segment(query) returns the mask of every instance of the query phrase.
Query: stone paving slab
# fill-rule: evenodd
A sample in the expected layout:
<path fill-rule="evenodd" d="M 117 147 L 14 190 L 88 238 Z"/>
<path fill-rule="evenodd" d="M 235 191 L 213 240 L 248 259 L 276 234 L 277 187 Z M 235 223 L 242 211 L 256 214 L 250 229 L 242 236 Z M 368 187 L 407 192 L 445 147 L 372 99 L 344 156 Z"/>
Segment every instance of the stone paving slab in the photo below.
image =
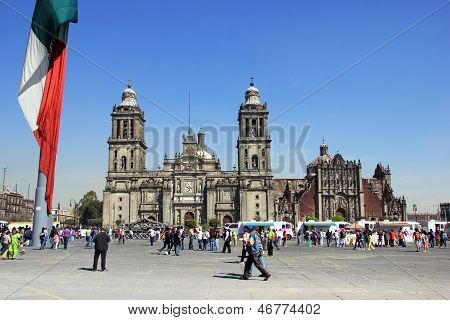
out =
<path fill-rule="evenodd" d="M 66 250 L 28 250 L 26 254 L 13 261 L 0 261 L 0 271 L 5 282 L 0 288 L 0 298 L 5 299 L 450 299 L 450 248 L 435 249 L 428 253 L 417 254 L 412 247 L 404 248 L 381 248 L 374 251 L 355 251 L 350 248 L 307 248 L 290 242 L 288 247 L 275 252 L 275 256 L 271 258 L 266 257 L 266 262 L 273 276 L 267 283 L 257 276 L 248 281 L 237 280 L 243 271 L 243 265 L 239 264 L 240 248 L 234 248 L 231 254 L 194 251 L 184 251 L 180 257 L 159 255 L 156 250 L 160 245 L 152 247 L 147 241 L 141 240 L 128 241 L 125 245 L 111 244 L 108 254 L 108 272 L 93 272 L 88 270 L 92 267 L 93 250 L 84 248 L 84 240 L 78 240 Z"/>

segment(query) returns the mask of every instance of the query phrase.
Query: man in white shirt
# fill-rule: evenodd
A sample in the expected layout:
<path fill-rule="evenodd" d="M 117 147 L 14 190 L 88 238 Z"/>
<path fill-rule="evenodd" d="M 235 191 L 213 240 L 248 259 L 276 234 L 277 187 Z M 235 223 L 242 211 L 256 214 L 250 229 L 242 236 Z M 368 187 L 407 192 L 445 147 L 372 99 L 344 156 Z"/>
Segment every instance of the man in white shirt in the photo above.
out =
<path fill-rule="evenodd" d="M 246 246 L 246 245 L 248 241 L 250 236 L 249 233 L 245 232 L 242 239 L 243 244 L 241 258 L 240 264 L 244 264 L 245 258 L 247 253 Z"/>
<path fill-rule="evenodd" d="M 196 235 L 198 242 L 199 249 L 197 250 L 201 251 L 202 251 L 203 244 L 202 246 L 203 238 L 203 233 L 200 227 L 198 230 L 197 228 L 197 233 Z"/>
<path fill-rule="evenodd" d="M 153 246 L 156 234 L 155 230 L 151 229 L 150 228 L 149 234 L 151 246 Z"/>

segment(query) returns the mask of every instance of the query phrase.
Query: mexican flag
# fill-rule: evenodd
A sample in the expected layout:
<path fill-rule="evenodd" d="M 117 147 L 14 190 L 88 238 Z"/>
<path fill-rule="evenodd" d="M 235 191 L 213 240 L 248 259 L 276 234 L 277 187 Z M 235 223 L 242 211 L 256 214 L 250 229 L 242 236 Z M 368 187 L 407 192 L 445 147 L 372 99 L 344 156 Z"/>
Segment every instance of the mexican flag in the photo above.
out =
<path fill-rule="evenodd" d="M 78 17 L 77 0 L 37 0 L 35 6 L 26 52 L 18 98 L 20 104 L 26 119 L 40 147 L 40 156 L 39 171 L 43 173 L 47 179 L 45 198 L 47 205 L 47 211 L 51 213 L 55 166 L 58 143 L 64 84 L 68 32 L 69 22 L 77 23 Z"/>

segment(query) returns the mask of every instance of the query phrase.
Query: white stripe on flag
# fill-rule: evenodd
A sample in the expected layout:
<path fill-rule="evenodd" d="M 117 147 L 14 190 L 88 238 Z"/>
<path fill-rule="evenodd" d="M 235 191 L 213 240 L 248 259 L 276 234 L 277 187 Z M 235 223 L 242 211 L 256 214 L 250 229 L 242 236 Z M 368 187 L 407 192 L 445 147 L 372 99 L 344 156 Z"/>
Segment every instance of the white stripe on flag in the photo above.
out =
<path fill-rule="evenodd" d="M 46 77 L 49 65 L 48 51 L 31 29 L 28 43 L 20 86 L 18 99 L 25 117 L 32 131 L 37 130 L 37 121 L 43 93 L 45 86 Z"/>

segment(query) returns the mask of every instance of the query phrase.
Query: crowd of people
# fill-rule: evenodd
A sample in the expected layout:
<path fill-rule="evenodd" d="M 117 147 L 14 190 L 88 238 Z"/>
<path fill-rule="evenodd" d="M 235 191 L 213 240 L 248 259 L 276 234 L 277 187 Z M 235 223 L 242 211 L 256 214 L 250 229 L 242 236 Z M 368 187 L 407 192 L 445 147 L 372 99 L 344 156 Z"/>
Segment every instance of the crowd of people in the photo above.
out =
<path fill-rule="evenodd" d="M 188 243 L 188 250 L 193 250 L 214 252 L 231 253 L 231 247 L 237 247 L 241 241 L 242 249 L 239 263 L 244 264 L 244 271 L 241 280 L 248 280 L 252 275 L 253 265 L 261 272 L 260 276 L 266 281 L 272 276 L 267 269 L 264 257 L 273 257 L 275 249 L 277 250 L 288 245 L 288 236 L 285 230 L 280 237 L 275 228 L 255 228 L 251 226 L 246 226 L 240 240 L 236 231 L 226 228 L 212 228 L 206 231 L 201 227 L 186 229 L 182 226 L 151 229 L 147 233 L 151 247 L 162 241 L 162 247 L 157 250 L 159 254 L 169 255 L 173 252 L 175 256 L 180 256 L 185 249 L 186 239 Z M 392 247 L 399 246 L 406 247 L 411 239 L 416 246 L 417 252 L 429 252 L 431 248 L 440 247 L 446 247 L 447 233 L 442 230 L 435 231 L 417 230 L 411 231 L 400 229 L 398 231 L 390 230 L 373 231 L 369 230 L 355 230 L 349 234 L 349 230 L 344 229 L 323 231 L 312 228 L 304 230 L 300 229 L 297 234 L 297 245 L 303 244 L 307 247 L 325 246 L 330 247 L 345 247 L 352 246 L 354 250 L 373 250 L 377 247 Z M 102 257 L 101 271 L 106 271 L 106 255 L 109 242 L 116 240 L 118 244 L 124 244 L 127 237 L 133 240 L 133 231 L 122 228 L 116 229 L 105 229 L 94 227 L 83 230 L 86 241 L 86 248 L 95 249 L 94 256 L 93 271 L 97 270 L 98 258 Z M 11 231 L 6 225 L 1 232 L 1 249 L 0 256 L 4 259 L 16 259 L 18 255 L 26 253 L 23 248 L 32 244 L 32 230 L 27 226 L 23 228 L 12 228 Z M 49 248 L 56 250 L 60 247 L 67 249 L 69 244 L 82 235 L 79 229 L 68 226 L 62 228 L 54 225 L 50 231 L 43 227 L 40 234 L 40 251 Z"/>
<path fill-rule="evenodd" d="M 347 230 L 343 229 L 331 231 L 315 230 L 315 229 L 303 231 L 299 230 L 297 236 L 297 245 L 304 243 L 306 247 L 326 246 L 329 247 L 342 247 L 353 246 L 353 250 L 373 250 L 377 247 L 394 247 L 396 246 L 407 247 L 408 239 L 412 239 L 416 245 L 418 253 L 422 247 L 425 253 L 431 248 L 438 247 L 446 247 L 447 233 L 442 230 L 434 231 L 430 229 L 430 231 L 416 229 L 413 231 L 404 230 L 400 228 L 397 232 L 393 230 L 395 229 L 374 231 L 370 230 L 356 230 L 349 235 Z"/>
<path fill-rule="evenodd" d="M 4 259 L 16 259 L 19 254 L 25 254 L 25 247 L 29 247 L 32 246 L 32 229 L 27 225 L 24 227 L 14 227 L 10 230 L 9 226 L 4 226 L 1 232 L 1 246 L 0 256 Z M 75 228 L 68 226 L 61 228 L 57 225 L 52 227 L 49 233 L 46 227 L 42 227 L 39 237 L 39 250 L 52 249 L 56 250 L 61 247 L 67 249 L 70 242 L 74 242 L 76 237 L 80 237 L 76 233 Z"/>

